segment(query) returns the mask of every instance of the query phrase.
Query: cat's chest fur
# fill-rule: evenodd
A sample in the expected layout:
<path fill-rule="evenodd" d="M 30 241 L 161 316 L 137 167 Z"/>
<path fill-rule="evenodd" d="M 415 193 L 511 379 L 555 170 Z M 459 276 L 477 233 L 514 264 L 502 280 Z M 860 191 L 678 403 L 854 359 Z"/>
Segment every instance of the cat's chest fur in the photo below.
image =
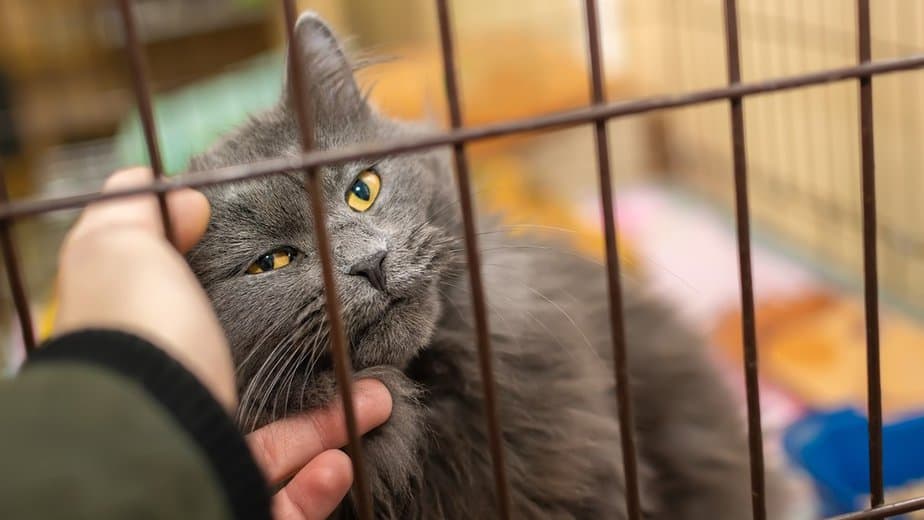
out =
<path fill-rule="evenodd" d="M 485 243 L 483 257 L 494 376 L 514 518 L 626 519 L 624 478 L 615 398 L 605 277 L 601 266 L 557 246 L 507 238 L 501 247 Z M 745 518 L 749 510 L 746 451 L 742 429 L 727 392 L 721 387 L 698 342 L 668 309 L 642 295 L 634 280 L 624 280 L 623 295 L 643 508 L 651 519 Z M 446 288 L 442 318 L 429 344 L 405 372 L 425 389 L 419 400 L 423 433 L 412 455 L 420 462 L 406 488 L 377 503 L 382 518 L 494 518 L 497 514 L 479 360 L 467 280 L 463 277 Z"/>
<path fill-rule="evenodd" d="M 522 518 L 617 518 L 623 508 L 618 427 L 614 413 L 612 373 L 607 357 L 602 353 L 609 330 L 599 322 L 605 301 L 598 292 L 603 279 L 599 267 L 553 246 L 539 246 L 532 242 L 504 240 L 503 244 L 484 244 L 484 272 L 494 374 L 514 511 Z M 465 277 L 445 289 L 443 316 L 429 345 L 406 372 L 426 389 L 423 399 L 427 438 L 421 449 L 424 462 L 418 491 L 402 518 L 467 518 L 496 515 L 492 498 L 493 482 L 476 336 Z M 558 267 L 568 267 L 569 278 L 556 273 Z"/>

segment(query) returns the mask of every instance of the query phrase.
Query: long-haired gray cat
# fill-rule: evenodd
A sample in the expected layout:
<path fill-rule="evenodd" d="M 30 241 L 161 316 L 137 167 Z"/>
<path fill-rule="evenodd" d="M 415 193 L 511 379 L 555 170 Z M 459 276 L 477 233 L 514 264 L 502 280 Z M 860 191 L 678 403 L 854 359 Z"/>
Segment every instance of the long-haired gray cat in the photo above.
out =
<path fill-rule="evenodd" d="M 322 168 L 337 283 L 357 375 L 381 378 L 395 397 L 392 419 L 364 440 L 377 517 L 391 519 L 496 518 L 492 476 L 454 179 L 444 150 Z M 493 232 L 481 234 L 500 412 L 515 518 L 625 519 L 625 492 L 611 361 L 604 272 L 599 266 L 563 249 Z M 300 171 L 206 190 L 214 212 L 205 238 L 187 257 L 213 301 L 233 348 L 241 397 L 240 421 L 246 429 L 329 402 L 336 392 L 329 355 L 319 262 L 313 241 L 311 212 Z M 631 379 L 646 519 L 745 519 L 751 515 L 745 433 L 736 406 L 707 360 L 700 341 L 679 324 L 671 310 L 645 297 L 629 278 L 624 285 Z M 383 117 L 367 104 L 353 77 L 353 67 L 330 29 L 314 15 L 302 15 L 296 29 L 297 56 L 313 82 L 310 92 L 318 147 L 323 149 L 412 135 L 422 129 Z M 194 171 L 296 154 L 299 149 L 298 132 L 286 94 L 276 108 L 258 116 L 191 163 Z M 346 499 L 335 517 L 354 518 L 353 505 Z"/>

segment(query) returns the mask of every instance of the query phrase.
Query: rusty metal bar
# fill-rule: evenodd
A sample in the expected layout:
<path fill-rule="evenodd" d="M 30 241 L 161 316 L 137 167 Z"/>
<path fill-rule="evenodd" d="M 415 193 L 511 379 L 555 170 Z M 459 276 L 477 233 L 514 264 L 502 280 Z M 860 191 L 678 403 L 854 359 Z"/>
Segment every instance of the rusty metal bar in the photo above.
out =
<path fill-rule="evenodd" d="M 30 308 L 24 285 L 17 248 L 12 236 L 11 218 L 0 219 L 0 243 L 8 281 L 20 325 L 23 339 L 27 354 L 34 350 L 36 343 Z M 6 183 L 6 177 L 1 163 L 0 166 L 0 205 L 8 204 L 9 198 Z"/>
<path fill-rule="evenodd" d="M 29 216 L 56 210 L 79 208 L 91 202 L 146 193 L 162 193 L 187 187 L 196 188 L 262 177 L 311 167 L 340 164 L 363 158 L 369 159 L 423 150 L 447 145 L 494 138 L 510 134 L 568 128 L 600 119 L 616 118 L 740 97 L 745 97 L 862 77 L 924 68 L 924 54 L 899 59 L 870 62 L 862 65 L 831 69 L 793 76 L 694 91 L 684 94 L 608 103 L 540 116 L 456 129 L 412 138 L 395 139 L 385 142 L 348 146 L 333 150 L 315 150 L 291 157 L 270 159 L 247 164 L 201 171 L 194 174 L 158 179 L 144 187 L 115 190 L 106 193 L 94 192 L 30 201 L 16 201 L 0 207 L 0 220 Z"/>
<path fill-rule="evenodd" d="M 752 515 L 755 520 L 764 520 L 766 515 L 763 444 L 761 422 L 756 326 L 751 259 L 750 220 L 747 181 L 747 164 L 743 102 L 742 97 L 733 97 L 729 99 L 731 123 L 734 171 L 734 181 L 738 254 L 740 275 L 742 330 L 744 350 L 744 367 L 747 401 L 748 439 L 749 443 L 752 503 Z M 728 81 L 731 85 L 741 83 L 737 4 L 736 0 L 725 0 L 724 7 Z"/>
<path fill-rule="evenodd" d="M 327 232 L 322 180 L 318 165 L 305 168 L 305 187 L 309 194 L 313 219 L 313 227 L 319 256 L 321 260 L 326 309 L 330 332 L 330 349 L 336 377 L 344 408 L 345 421 L 349 439 L 348 450 L 353 468 L 354 479 L 353 484 L 358 517 L 364 520 L 373 520 L 372 498 L 364 467 L 361 439 L 356 419 L 352 383 L 352 370 L 339 300 L 337 293 L 329 236 Z M 287 94 L 292 102 L 301 139 L 302 150 L 309 153 L 314 147 L 314 127 L 311 100 L 306 97 L 310 82 L 306 68 L 301 62 L 295 33 L 296 11 L 294 0 L 282 0 L 288 41 L 288 69 L 292 82 L 292 88 Z"/>
<path fill-rule="evenodd" d="M 156 180 L 164 178 L 164 171 L 157 136 L 145 59 L 138 38 L 132 4 L 132 0 L 118 0 L 119 10 L 121 14 L 124 32 L 126 49 L 131 70 L 133 91 L 137 102 L 150 164 Z M 166 237 L 171 240 L 174 236 L 167 208 L 166 197 L 165 193 L 158 193 L 158 200 L 163 227 Z"/>
<path fill-rule="evenodd" d="M 627 364 L 626 340 L 624 326 L 620 270 L 616 232 L 615 202 L 613 197 L 608 135 L 606 119 L 597 119 L 594 124 L 597 162 L 602 208 L 604 219 L 605 249 L 609 304 L 609 316 L 617 397 L 617 410 L 619 421 L 628 519 L 636 520 L 641 518 L 640 497 L 636 453 L 634 420 Z M 605 103 L 605 92 L 603 72 L 601 39 L 599 34 L 598 7 L 596 0 L 585 0 L 586 27 L 588 43 L 592 101 L 596 106 Z"/>
<path fill-rule="evenodd" d="M 882 411 L 878 293 L 876 201 L 875 192 L 875 161 L 873 124 L 872 77 L 868 75 L 859 76 L 860 133 L 862 168 L 861 174 L 863 231 L 863 251 L 867 360 L 869 455 L 870 499 L 872 508 L 880 505 L 884 502 L 882 456 Z M 870 0 L 857 0 L 858 56 L 860 64 L 871 62 Z"/>
<path fill-rule="evenodd" d="M 841 515 L 828 520 L 866 520 L 887 518 L 902 514 L 924 510 L 924 496 L 915 498 L 876 507 L 862 511 Z"/>
<path fill-rule="evenodd" d="M 453 145 L 454 163 L 464 227 L 465 249 L 476 329 L 478 352 L 485 405 L 485 416 L 493 468 L 496 498 L 499 518 L 506 520 L 511 519 L 511 508 L 502 434 L 498 409 L 486 306 L 482 279 L 477 236 L 469 174 L 469 166 L 465 150 L 465 141 L 460 141 Z M 462 119 L 450 14 L 447 0 L 436 0 L 445 87 L 450 115 L 450 124 L 453 129 L 461 129 Z"/>

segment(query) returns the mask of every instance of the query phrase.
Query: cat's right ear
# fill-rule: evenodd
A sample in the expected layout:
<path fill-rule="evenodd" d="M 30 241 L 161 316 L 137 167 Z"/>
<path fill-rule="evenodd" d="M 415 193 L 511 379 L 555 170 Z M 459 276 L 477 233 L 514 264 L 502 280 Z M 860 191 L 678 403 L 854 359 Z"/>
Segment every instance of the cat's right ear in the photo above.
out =
<path fill-rule="evenodd" d="M 310 103 L 316 124 L 329 124 L 345 120 L 359 120 L 369 115 L 369 108 L 355 80 L 353 66 L 331 28 L 316 13 L 308 11 L 302 14 L 297 20 L 287 59 L 284 99 L 291 110 L 295 109 L 292 99 L 296 86 L 291 75 L 293 66 L 300 67 L 304 72 L 303 77 L 306 84 L 303 93 Z"/>

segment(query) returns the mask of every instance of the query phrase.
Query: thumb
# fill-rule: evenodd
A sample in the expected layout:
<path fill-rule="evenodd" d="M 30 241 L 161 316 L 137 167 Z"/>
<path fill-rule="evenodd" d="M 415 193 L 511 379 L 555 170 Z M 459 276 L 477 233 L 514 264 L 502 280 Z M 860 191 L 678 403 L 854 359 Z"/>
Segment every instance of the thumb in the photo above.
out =
<path fill-rule="evenodd" d="M 111 230 L 115 227 L 130 227 L 146 233 L 162 235 L 164 231 L 160 214 L 160 208 L 155 194 L 143 194 L 97 202 L 89 205 L 72 231 L 68 239 L 72 240 L 89 233 L 104 230 Z M 168 214 L 173 231 L 172 241 L 180 253 L 185 253 L 199 241 L 206 230 L 210 214 L 209 202 L 201 193 L 191 189 L 180 189 L 166 194 Z M 153 175 L 148 168 L 134 168 L 117 172 L 107 179 L 101 192 L 106 193 L 145 186 L 153 183 Z"/>

